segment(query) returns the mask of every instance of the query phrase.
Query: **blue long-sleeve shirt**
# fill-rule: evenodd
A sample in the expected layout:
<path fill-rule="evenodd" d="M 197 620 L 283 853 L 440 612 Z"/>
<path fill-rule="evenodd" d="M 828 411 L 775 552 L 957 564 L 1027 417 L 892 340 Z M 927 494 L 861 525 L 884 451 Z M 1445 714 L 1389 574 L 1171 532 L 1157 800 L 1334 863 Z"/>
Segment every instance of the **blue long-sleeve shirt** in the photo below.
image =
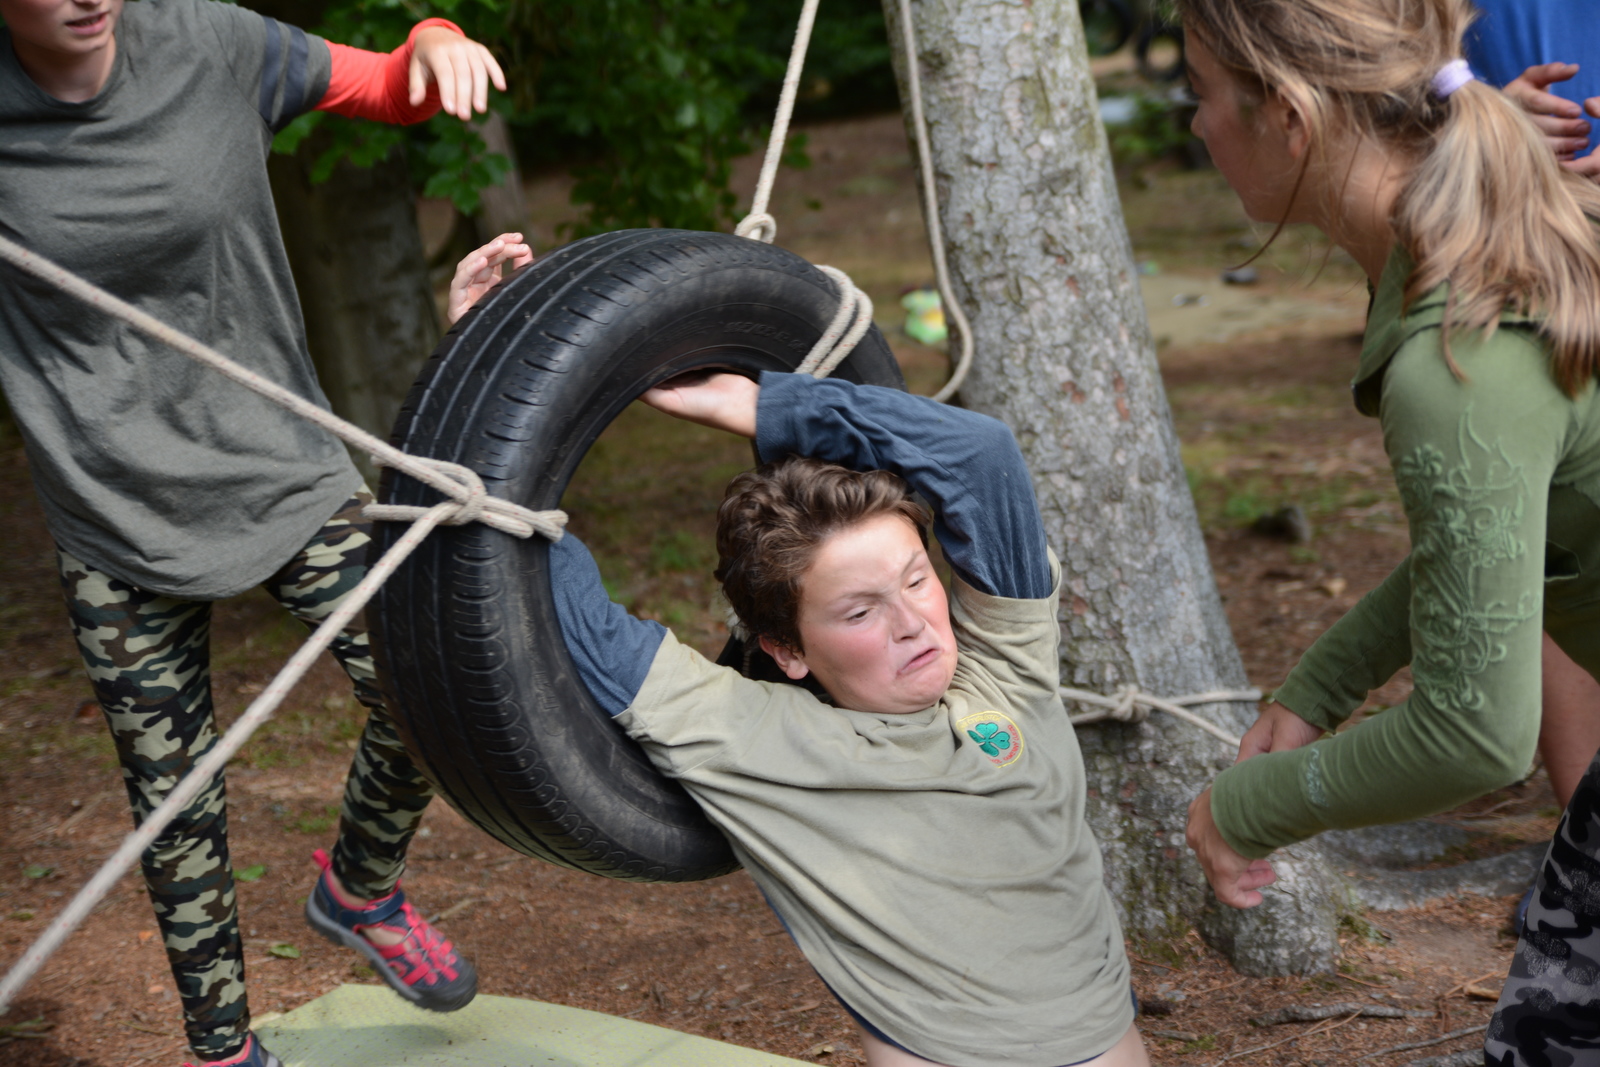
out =
<path fill-rule="evenodd" d="M 766 373 L 761 378 L 756 445 L 763 462 L 798 453 L 859 470 L 884 469 L 900 475 L 935 511 L 934 532 L 953 570 L 977 591 L 1009 599 L 1038 599 L 1051 595 L 1052 581 L 1044 531 L 1027 469 L 1010 429 L 992 418 L 894 390 L 802 375 Z M 563 638 L 581 678 L 598 703 L 612 716 L 626 710 L 643 683 L 666 630 L 658 623 L 637 619 L 608 598 L 591 555 L 577 538 L 569 535 L 551 546 L 552 581 Z"/>

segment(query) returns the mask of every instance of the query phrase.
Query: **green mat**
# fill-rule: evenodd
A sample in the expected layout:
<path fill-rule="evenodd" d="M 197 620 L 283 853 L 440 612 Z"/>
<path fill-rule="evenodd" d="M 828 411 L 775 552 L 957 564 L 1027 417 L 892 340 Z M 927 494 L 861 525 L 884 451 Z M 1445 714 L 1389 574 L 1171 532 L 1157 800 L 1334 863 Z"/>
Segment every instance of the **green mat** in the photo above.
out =
<path fill-rule="evenodd" d="M 508 997 L 479 995 L 469 1007 L 449 1014 L 427 1012 L 408 1005 L 384 987 L 347 984 L 288 1013 L 256 1025 L 264 1043 L 288 1067 L 780 1067 L 804 1062 L 595 1012 Z"/>

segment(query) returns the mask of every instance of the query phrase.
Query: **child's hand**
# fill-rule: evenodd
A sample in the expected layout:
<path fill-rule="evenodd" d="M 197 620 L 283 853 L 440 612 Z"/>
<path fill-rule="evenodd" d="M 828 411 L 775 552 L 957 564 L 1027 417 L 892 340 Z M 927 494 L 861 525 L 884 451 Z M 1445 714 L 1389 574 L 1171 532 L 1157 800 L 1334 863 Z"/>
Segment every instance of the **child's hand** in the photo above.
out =
<path fill-rule="evenodd" d="M 1211 791 L 1209 787 L 1190 804 L 1186 840 L 1196 854 L 1217 897 L 1223 904 L 1242 909 L 1257 906 L 1264 900 L 1259 889 L 1276 881 L 1276 876 L 1266 860 L 1248 860 L 1233 849 L 1221 835 L 1212 818 L 1210 804 Z"/>
<path fill-rule="evenodd" d="M 707 377 L 690 374 L 671 379 L 645 392 L 639 398 L 642 402 L 677 418 L 751 438 L 755 438 L 758 399 L 760 387 L 757 382 L 738 374 L 718 372 Z"/>
<path fill-rule="evenodd" d="M 1258 755 L 1302 747 L 1319 739 L 1323 733 L 1322 729 L 1309 723 L 1283 705 L 1273 703 L 1259 713 L 1257 721 L 1242 737 L 1236 763 Z"/>
<path fill-rule="evenodd" d="M 420 31 L 414 40 L 409 72 L 410 103 L 415 107 L 422 104 L 429 82 L 437 83 L 442 110 L 464 120 L 470 119 L 474 111 L 481 113 L 487 111 L 487 92 L 490 81 L 503 93 L 507 88 L 503 71 L 486 47 L 444 27 L 431 26 Z"/>
<path fill-rule="evenodd" d="M 533 263 L 534 256 L 520 233 L 505 233 L 470 254 L 460 262 L 450 285 L 447 303 L 447 315 L 450 325 L 454 324 L 491 288 L 501 279 L 501 264 L 509 262 L 514 270 Z"/>
<path fill-rule="evenodd" d="M 1547 91 L 1551 84 L 1569 80 L 1580 70 L 1576 64 L 1553 62 L 1530 67 L 1516 79 L 1505 86 L 1503 91 L 1525 111 L 1543 134 L 1559 161 L 1570 162 L 1586 147 L 1591 126 L 1584 119 L 1584 109 L 1577 104 L 1554 95 Z"/>

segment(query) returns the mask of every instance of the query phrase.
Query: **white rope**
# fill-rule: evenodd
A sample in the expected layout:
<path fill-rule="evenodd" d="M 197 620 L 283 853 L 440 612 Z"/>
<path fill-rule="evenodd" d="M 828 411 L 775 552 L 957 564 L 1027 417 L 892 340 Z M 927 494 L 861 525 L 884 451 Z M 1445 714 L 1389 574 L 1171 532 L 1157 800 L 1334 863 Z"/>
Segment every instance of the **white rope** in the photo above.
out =
<path fill-rule="evenodd" d="M 923 114 L 915 35 L 908 0 L 900 5 L 913 119 L 921 165 L 925 219 L 939 293 L 947 321 L 959 343 L 959 355 L 949 380 L 932 398 L 944 403 L 958 390 L 970 368 L 973 352 L 971 327 L 952 290 L 945 253 L 930 146 Z M 771 244 L 777 233 L 777 221 L 768 208 L 785 145 L 819 0 L 804 0 L 769 140 L 749 213 L 736 225 L 735 234 Z M 818 266 L 839 288 L 840 306 L 832 323 L 796 371 L 824 378 L 846 358 L 873 323 L 873 302 L 841 269 Z"/>
<path fill-rule="evenodd" d="M 961 348 L 949 380 L 932 398 L 945 403 L 959 389 L 970 369 L 974 352 L 973 333 L 968 319 L 954 293 L 947 264 L 930 140 L 923 110 L 920 80 L 920 64 L 910 0 L 899 0 L 902 33 L 905 50 L 905 66 L 923 186 L 923 213 L 939 292 L 949 331 L 951 326 Z"/>
<path fill-rule="evenodd" d="M 1241 702 L 1259 703 L 1263 695 L 1257 689 L 1212 691 L 1172 698 L 1161 698 L 1144 692 L 1134 685 L 1123 686 L 1114 696 L 1106 696 L 1089 691 L 1063 686 L 1058 689 L 1063 698 L 1103 709 L 1071 716 L 1070 720 L 1075 726 L 1107 721 L 1141 723 L 1148 719 L 1151 710 L 1163 711 L 1211 734 L 1236 749 L 1242 741 L 1215 724 L 1189 711 L 1185 706 Z"/>
<path fill-rule="evenodd" d="M 750 212 L 735 228 L 735 234 L 771 244 L 776 235 L 776 220 L 768 211 L 772 191 L 786 143 L 790 123 L 818 6 L 820 0 L 804 0 L 774 120 Z"/>
<path fill-rule="evenodd" d="M 390 548 L 290 660 L 207 755 L 195 763 L 164 800 L 123 842 L 0 980 L 0 1015 L 8 1008 L 15 995 L 102 900 L 167 826 L 203 791 L 273 712 L 328 646 L 368 602 L 382 584 L 436 526 L 480 522 L 523 539 L 538 533 L 552 540 L 561 538 L 567 515 L 560 511 L 535 511 L 489 495 L 477 474 L 457 464 L 411 456 L 228 359 L 219 353 L 1 236 L 0 257 L 221 373 L 356 446 L 372 452 L 375 462 L 396 468 L 445 494 L 448 499 L 429 508 L 370 505 L 364 514 L 378 521 L 412 521 L 410 529 Z"/>

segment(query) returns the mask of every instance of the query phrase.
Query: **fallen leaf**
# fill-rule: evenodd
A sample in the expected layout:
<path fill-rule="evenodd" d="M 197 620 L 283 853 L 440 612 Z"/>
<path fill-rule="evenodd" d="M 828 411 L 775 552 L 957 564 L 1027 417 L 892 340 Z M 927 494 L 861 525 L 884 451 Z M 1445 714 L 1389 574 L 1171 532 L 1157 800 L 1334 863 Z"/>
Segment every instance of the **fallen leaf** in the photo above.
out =
<path fill-rule="evenodd" d="M 47 867 L 36 864 L 30 864 L 25 867 L 23 872 L 25 876 L 31 879 L 39 879 L 47 876 L 54 871 L 54 867 Z"/>
<path fill-rule="evenodd" d="M 142 930 L 137 933 L 137 938 L 140 943 L 148 942 L 154 935 L 153 930 Z"/>
<path fill-rule="evenodd" d="M 808 1049 L 800 1055 L 803 1057 L 809 1057 L 827 1055 L 835 1052 L 835 1046 L 831 1043 L 820 1043 Z"/>
<path fill-rule="evenodd" d="M 1345 578 L 1336 576 L 1327 579 L 1320 583 L 1319 588 L 1330 597 L 1338 597 L 1344 592 L 1348 584 Z"/>
<path fill-rule="evenodd" d="M 10 913 L 10 918 L 19 921 L 27 921 L 34 918 L 35 914 L 32 910 L 26 909 L 19 909 Z"/>
<path fill-rule="evenodd" d="M 302 956 L 300 950 L 294 945 L 290 943 L 275 943 L 269 947 L 268 952 L 271 956 L 284 959 L 298 959 Z"/>
<path fill-rule="evenodd" d="M 147 993 L 154 995 L 161 994 L 166 992 L 166 987 L 162 984 L 159 983 L 150 985 L 147 989 Z"/>
<path fill-rule="evenodd" d="M 263 877 L 267 870 L 265 864 L 255 864 L 235 871 L 235 877 L 236 881 L 251 882 L 256 881 Z"/>

